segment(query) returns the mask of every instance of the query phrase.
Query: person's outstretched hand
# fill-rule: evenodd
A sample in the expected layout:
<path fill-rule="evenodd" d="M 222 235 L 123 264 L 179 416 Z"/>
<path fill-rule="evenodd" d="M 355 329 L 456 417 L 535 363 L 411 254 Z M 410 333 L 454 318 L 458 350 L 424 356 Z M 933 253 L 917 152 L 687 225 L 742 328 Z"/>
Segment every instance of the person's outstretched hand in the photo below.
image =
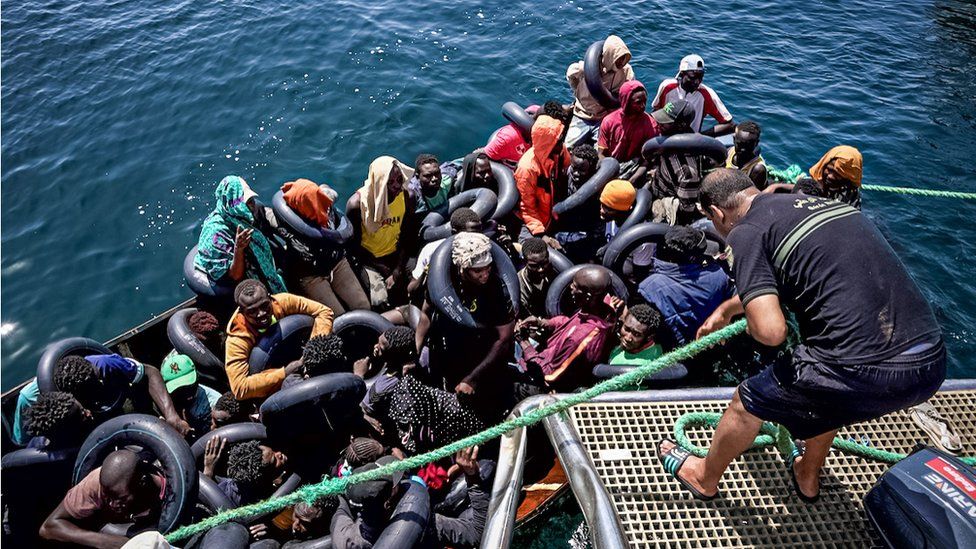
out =
<path fill-rule="evenodd" d="M 477 445 L 459 450 L 455 456 L 455 462 L 465 475 L 471 477 L 476 477 L 480 475 L 479 465 L 477 460 L 478 446 Z"/>
<path fill-rule="evenodd" d="M 213 480 L 215 467 L 221 456 L 226 444 L 226 439 L 219 436 L 213 436 L 207 443 L 205 447 L 203 467 L 203 474 Z"/>

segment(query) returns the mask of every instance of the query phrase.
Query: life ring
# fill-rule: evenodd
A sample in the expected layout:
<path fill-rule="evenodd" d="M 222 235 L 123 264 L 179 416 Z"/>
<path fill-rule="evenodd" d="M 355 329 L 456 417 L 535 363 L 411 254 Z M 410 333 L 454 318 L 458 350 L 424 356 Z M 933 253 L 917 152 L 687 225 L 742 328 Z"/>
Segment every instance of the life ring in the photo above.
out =
<path fill-rule="evenodd" d="M 326 240 L 339 245 L 344 243 L 353 235 L 353 227 L 346 217 L 333 207 L 330 212 L 330 220 L 337 229 L 324 228 L 309 223 L 290 207 L 283 198 L 283 192 L 279 190 L 272 198 L 272 209 L 277 217 L 302 236 L 316 240 Z"/>
<path fill-rule="evenodd" d="M 587 89 L 593 98 L 602 106 L 606 109 L 618 109 L 620 105 L 618 96 L 607 89 L 602 80 L 602 60 L 604 40 L 600 40 L 591 44 L 586 51 L 583 60 L 583 68 L 584 78 Z"/>
<path fill-rule="evenodd" d="M 470 311 L 462 304 L 456 290 L 453 285 L 451 273 L 453 269 L 451 258 L 451 250 L 454 236 L 452 236 L 440 244 L 432 255 L 428 269 L 428 292 L 437 311 L 461 326 L 469 328 L 483 328 L 473 318 Z M 491 251 L 494 272 L 500 276 L 516 314 L 519 312 L 520 288 L 516 270 L 510 258 L 497 243 L 491 241 Z"/>
<path fill-rule="evenodd" d="M 334 320 L 332 333 L 339 336 L 343 340 L 346 356 L 353 362 L 370 355 L 379 335 L 395 325 L 380 314 L 369 310 L 351 310 L 341 315 Z"/>
<path fill-rule="evenodd" d="M 206 380 L 210 386 L 222 387 L 228 385 L 223 361 L 219 358 L 196 337 L 190 329 L 188 323 L 191 316 L 199 310 L 195 308 L 186 308 L 178 311 L 171 316 L 167 323 L 167 338 L 177 353 L 188 356 L 197 367 L 198 374 Z"/>
<path fill-rule="evenodd" d="M 332 373 L 311 378 L 279 391 L 268 397 L 260 407 L 261 422 L 266 426 L 269 438 L 277 440 L 293 439 L 308 433 L 329 434 L 348 422 L 349 415 L 361 412 L 359 405 L 366 393 L 366 384 L 361 378 L 351 373 Z"/>
<path fill-rule="evenodd" d="M 620 298 L 626 302 L 629 298 L 629 293 L 625 284 L 621 278 L 614 272 L 602 266 L 590 264 L 581 264 L 572 267 L 561 273 L 554 278 L 546 296 L 546 308 L 547 314 L 550 318 L 561 315 L 565 313 L 562 301 L 575 274 L 580 270 L 587 267 L 596 267 L 600 269 L 605 269 L 609 272 L 611 279 L 611 293 Z"/>
<path fill-rule="evenodd" d="M 74 467 L 73 481 L 75 485 L 94 469 L 100 466 L 105 457 L 117 448 L 129 445 L 135 445 L 149 451 L 159 462 L 167 481 L 157 530 L 163 533 L 169 532 L 191 513 L 198 496 L 198 474 L 190 447 L 178 432 L 163 421 L 155 417 L 142 414 L 127 414 L 108 420 L 96 428 L 81 445 Z"/>
<path fill-rule="evenodd" d="M 531 133 L 532 127 L 535 121 L 534 117 L 516 103 L 510 101 L 503 104 L 501 111 L 503 117 L 505 118 L 517 127 L 522 135 L 523 139 L 527 142 L 531 142 Z"/>
<path fill-rule="evenodd" d="M 716 138 L 696 133 L 687 133 L 668 136 L 658 136 L 645 142 L 642 148 L 642 156 L 649 160 L 660 154 L 688 154 L 708 157 L 723 165 L 727 158 L 728 150 L 726 146 Z"/>
<path fill-rule="evenodd" d="M 637 190 L 635 201 L 632 211 L 624 222 L 618 229 L 618 233 L 646 220 L 651 213 L 652 209 L 653 197 L 651 192 L 646 189 L 642 188 Z"/>
<path fill-rule="evenodd" d="M 474 188 L 462 192 L 449 199 L 448 210 L 452 213 L 460 207 L 470 207 L 484 221 L 494 214 L 498 201 L 498 197 L 491 189 L 483 188 Z M 429 242 L 445 238 L 451 234 L 450 220 L 445 221 L 442 215 L 432 211 L 423 219 L 420 231 L 421 237 L 424 241 Z"/>
<path fill-rule="evenodd" d="M 253 375 L 275 366 L 283 366 L 301 356 L 303 347 L 309 337 L 314 321 L 311 316 L 302 314 L 293 314 L 281 319 L 259 340 L 250 353 L 248 362 L 249 374 Z"/>
<path fill-rule="evenodd" d="M 553 212 L 558 216 L 562 215 L 567 212 L 582 206 L 587 206 L 593 197 L 599 195 L 608 182 L 618 175 L 619 171 L 619 162 L 615 159 L 611 157 L 607 157 L 600 160 L 595 174 L 575 192 L 564 200 L 560 202 L 553 207 Z"/>
<path fill-rule="evenodd" d="M 54 381 L 54 374 L 57 363 L 64 357 L 74 355 L 82 356 L 108 354 L 112 354 L 112 351 L 102 344 L 92 339 L 83 337 L 72 337 L 53 342 L 46 347 L 38 363 L 36 376 L 39 391 L 43 393 L 55 392 L 59 390 Z M 121 402 L 117 402 L 110 405 L 109 410 L 122 403 Z"/>
<path fill-rule="evenodd" d="M 648 388 L 664 388 L 672 386 L 686 378 L 688 374 L 687 368 L 682 363 L 677 363 L 644 378 L 641 382 L 643 387 Z M 598 379 L 608 379 L 634 370 L 637 366 L 622 366 L 606 364 L 599 364 L 593 368 L 593 375 Z"/>
<path fill-rule="evenodd" d="M 430 505 L 430 498 L 426 486 L 415 480 L 410 480 L 408 490 L 401 498 L 395 509 L 390 522 L 373 545 L 374 549 L 396 549 L 413 547 L 417 546 L 426 531 L 431 512 Z"/>
<path fill-rule="evenodd" d="M 183 264 L 183 274 L 188 287 L 197 295 L 206 298 L 228 298 L 233 296 L 234 287 L 220 284 L 215 281 L 205 272 L 197 268 L 194 263 L 198 248 L 195 244 L 189 251 L 185 257 Z"/>
<path fill-rule="evenodd" d="M 673 227 L 664 223 L 644 222 L 620 231 L 610 242 L 604 255 L 603 262 L 604 266 L 615 272 L 619 271 L 627 257 L 639 246 L 647 242 L 662 243 L 667 232 Z M 721 250 L 725 249 L 725 241 L 713 228 L 707 227 L 703 229 L 707 241 L 711 241 L 714 245 L 708 246 Z"/>
<path fill-rule="evenodd" d="M 549 255 L 550 264 L 557 273 L 560 273 L 574 266 L 574 263 L 560 251 L 552 247 L 547 244 Z"/>

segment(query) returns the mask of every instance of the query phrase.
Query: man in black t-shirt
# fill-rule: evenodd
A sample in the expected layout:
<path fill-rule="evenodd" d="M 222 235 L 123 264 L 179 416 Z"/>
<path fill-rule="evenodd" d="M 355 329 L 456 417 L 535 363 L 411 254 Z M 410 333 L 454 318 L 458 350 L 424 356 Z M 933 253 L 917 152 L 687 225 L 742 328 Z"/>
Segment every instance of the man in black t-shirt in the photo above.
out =
<path fill-rule="evenodd" d="M 717 495 L 719 479 L 731 461 L 750 447 L 763 421 L 778 422 L 804 443 L 790 458 L 789 471 L 798 497 L 810 503 L 819 496 L 819 475 L 836 432 L 845 425 L 865 421 L 923 402 L 934 394 L 945 379 L 945 353 L 940 329 L 930 308 L 883 236 L 858 210 L 834 200 L 798 195 L 760 194 L 747 175 L 733 170 L 719 169 L 703 180 L 699 206 L 732 247 L 737 295 L 720 306 L 704 323 L 697 337 L 725 327 L 735 315 L 745 314 L 751 336 L 764 346 L 779 346 L 786 340 L 787 328 L 783 305 L 796 316 L 802 342 L 786 358 L 740 384 L 717 429 L 705 460 L 690 455 L 671 441 L 664 441 L 658 450 L 666 469 L 698 498 L 711 499 Z"/>

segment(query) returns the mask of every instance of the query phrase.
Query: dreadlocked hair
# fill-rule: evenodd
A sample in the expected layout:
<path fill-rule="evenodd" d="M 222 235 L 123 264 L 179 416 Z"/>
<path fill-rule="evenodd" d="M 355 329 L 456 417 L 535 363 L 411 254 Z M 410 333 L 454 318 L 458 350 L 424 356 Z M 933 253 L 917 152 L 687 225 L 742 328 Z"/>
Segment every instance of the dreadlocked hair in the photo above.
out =
<path fill-rule="evenodd" d="M 305 345 L 302 356 L 304 365 L 305 374 L 311 377 L 324 374 L 346 371 L 349 360 L 345 352 L 343 339 L 335 334 L 313 336 Z"/>
<path fill-rule="evenodd" d="M 83 393 L 89 390 L 98 383 L 98 376 L 95 367 L 83 357 L 75 355 L 70 355 L 61 358 L 56 364 L 54 374 L 54 382 L 58 390 L 73 394 Z"/>
<path fill-rule="evenodd" d="M 641 324 L 647 326 L 652 333 L 659 328 L 662 320 L 662 315 L 652 306 L 646 303 L 642 303 L 628 307 L 628 313 L 632 316 Z"/>
<path fill-rule="evenodd" d="M 407 326 L 394 326 L 383 333 L 389 346 L 388 353 L 403 362 L 407 362 L 416 358 L 415 330 Z"/>
<path fill-rule="evenodd" d="M 271 465 L 264 463 L 260 446 L 258 441 L 253 440 L 233 445 L 228 453 L 227 470 L 228 476 L 236 482 L 250 486 L 256 486 L 267 477 L 271 470 Z"/>
<path fill-rule="evenodd" d="M 187 323 L 190 331 L 200 339 L 210 340 L 216 337 L 221 330 L 220 323 L 214 315 L 206 311 L 199 310 L 190 315 Z"/>
<path fill-rule="evenodd" d="M 39 436 L 55 441 L 67 435 L 78 433 L 80 426 L 84 420 L 83 408 L 71 394 L 63 391 L 56 391 L 48 393 L 41 393 L 34 404 L 26 410 L 26 423 L 28 435 Z"/>
<path fill-rule="evenodd" d="M 239 305 L 242 297 L 252 298 L 262 292 L 268 293 L 267 288 L 259 281 L 255 279 L 245 279 L 236 286 L 234 293 L 234 301 Z"/>
<path fill-rule="evenodd" d="M 366 437 L 358 437 L 353 439 L 345 452 L 345 458 L 351 468 L 356 468 L 375 461 L 384 455 L 384 448 L 382 444 L 374 439 Z"/>

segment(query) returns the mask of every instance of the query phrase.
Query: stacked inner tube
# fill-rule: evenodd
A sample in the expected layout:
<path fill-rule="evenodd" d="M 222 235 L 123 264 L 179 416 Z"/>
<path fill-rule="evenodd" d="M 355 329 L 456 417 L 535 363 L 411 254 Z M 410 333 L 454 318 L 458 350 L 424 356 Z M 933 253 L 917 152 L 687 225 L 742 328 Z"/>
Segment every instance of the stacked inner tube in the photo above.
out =
<path fill-rule="evenodd" d="M 253 375 L 273 367 L 283 366 L 301 356 L 303 347 L 308 338 L 315 320 L 310 316 L 301 314 L 287 316 L 281 319 L 260 339 L 252 350 L 249 357 L 249 374 Z"/>
<path fill-rule="evenodd" d="M 603 258 L 603 265 L 612 271 L 619 272 L 628 256 L 638 247 L 646 243 L 653 243 L 660 244 L 672 226 L 662 223 L 645 222 L 633 226 L 619 232 L 609 244 Z M 713 228 L 707 227 L 703 230 L 709 243 L 709 248 L 713 250 L 721 250 L 725 248 L 725 241 Z"/>
<path fill-rule="evenodd" d="M 224 368 L 224 361 L 219 358 L 197 338 L 189 328 L 189 318 L 199 310 L 195 308 L 186 308 L 178 311 L 171 316 L 167 323 L 167 338 L 177 353 L 188 356 L 196 366 L 198 374 L 205 380 L 207 385 L 214 388 L 227 386 L 227 378 Z"/>
<path fill-rule="evenodd" d="M 484 221 L 490 219 L 496 211 L 498 203 L 498 197 L 491 189 L 483 188 L 472 188 L 464 191 L 450 198 L 448 208 L 450 214 L 461 207 L 469 207 Z M 431 212 L 423 220 L 420 230 L 421 238 L 427 242 L 438 240 L 448 237 L 451 233 L 451 228 L 449 220 L 445 220 L 443 216 L 435 212 Z"/>
<path fill-rule="evenodd" d="M 261 421 L 266 426 L 269 438 L 276 440 L 294 439 L 312 433 L 323 435 L 344 431 L 348 418 L 360 412 L 359 405 L 366 393 L 366 386 L 363 379 L 351 373 L 333 373 L 314 377 L 292 385 L 273 394 L 264 401 L 260 408 Z"/>
<path fill-rule="evenodd" d="M 619 172 L 619 164 L 617 160 L 611 157 L 607 157 L 600 160 L 595 174 L 575 192 L 564 200 L 560 202 L 553 207 L 553 212 L 558 216 L 582 206 L 589 206 L 592 198 L 599 195 L 608 182 L 612 180 Z"/>
<path fill-rule="evenodd" d="M 581 264 L 572 267 L 562 272 L 553 280 L 546 297 L 546 310 L 549 318 L 572 313 L 565 308 L 564 303 L 570 285 L 575 274 L 585 267 L 592 267 L 607 270 L 611 279 L 611 293 L 626 302 L 629 297 L 629 292 L 624 282 L 615 272 L 598 265 Z"/>
<path fill-rule="evenodd" d="M 231 298 L 234 290 L 233 286 L 219 284 L 215 281 L 206 273 L 196 268 L 194 262 L 198 249 L 195 244 L 189 251 L 185 257 L 183 264 L 183 274 L 188 287 L 196 294 L 202 298 L 219 299 L 226 299 Z"/>
<path fill-rule="evenodd" d="M 604 85 L 602 79 L 602 59 L 604 40 L 600 40 L 591 44 L 586 51 L 584 56 L 583 63 L 584 80 L 588 90 L 592 97 L 606 109 L 616 109 L 620 107 L 619 98 Z"/>
<path fill-rule="evenodd" d="M 428 292 L 437 311 L 461 326 L 469 328 L 481 328 L 461 301 L 453 284 L 451 275 L 453 268 L 451 257 L 451 250 L 454 236 L 441 243 L 432 255 L 428 270 Z M 492 268 L 496 275 L 500 277 L 511 301 L 514 311 L 518 312 L 520 300 L 520 288 L 516 270 L 510 258 L 497 243 L 491 241 Z"/>
<path fill-rule="evenodd" d="M 272 198 L 272 208 L 277 218 L 281 220 L 303 237 L 315 240 L 325 240 L 340 245 L 347 241 L 353 234 L 352 224 L 335 208 L 331 208 L 330 218 L 335 229 L 322 227 L 308 222 L 290 207 L 284 200 L 283 192 L 279 190 Z"/>
<path fill-rule="evenodd" d="M 76 485 L 93 470 L 101 465 L 105 457 L 114 450 L 128 446 L 137 446 L 150 453 L 158 462 L 167 482 L 157 530 L 163 533 L 169 532 L 190 515 L 198 496 L 198 475 L 194 458 L 189 446 L 179 433 L 159 418 L 142 414 L 127 414 L 108 420 L 96 428 L 82 444 L 73 469 L 72 484 Z"/>
<path fill-rule="evenodd" d="M 686 154 L 710 158 L 718 164 L 724 164 L 729 150 L 722 142 L 715 138 L 697 133 L 687 133 L 668 136 L 659 136 L 646 141 L 642 148 L 642 154 L 644 158 L 649 160 L 659 155 L 667 155 Z"/>

